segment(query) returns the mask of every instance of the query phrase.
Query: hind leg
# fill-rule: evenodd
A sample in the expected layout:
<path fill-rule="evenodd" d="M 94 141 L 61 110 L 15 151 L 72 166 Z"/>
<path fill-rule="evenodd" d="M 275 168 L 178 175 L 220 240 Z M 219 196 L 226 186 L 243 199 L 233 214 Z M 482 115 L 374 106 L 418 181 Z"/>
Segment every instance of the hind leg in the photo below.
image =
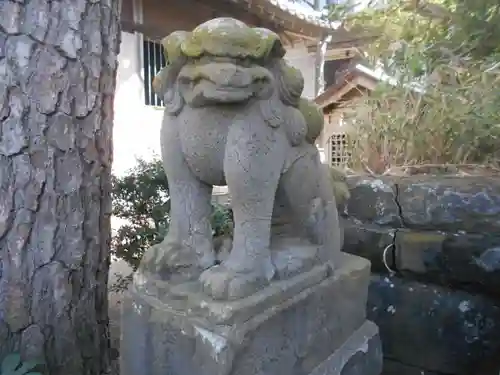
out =
<path fill-rule="evenodd" d="M 311 149 L 296 160 L 282 177 L 281 183 L 282 189 L 300 226 L 306 235 L 312 243 L 321 246 L 319 255 L 322 262 L 336 263 L 342 246 L 343 238 L 339 223 L 337 209 L 329 174 L 327 174 L 327 167 L 321 163 L 316 148 L 311 145 Z"/>

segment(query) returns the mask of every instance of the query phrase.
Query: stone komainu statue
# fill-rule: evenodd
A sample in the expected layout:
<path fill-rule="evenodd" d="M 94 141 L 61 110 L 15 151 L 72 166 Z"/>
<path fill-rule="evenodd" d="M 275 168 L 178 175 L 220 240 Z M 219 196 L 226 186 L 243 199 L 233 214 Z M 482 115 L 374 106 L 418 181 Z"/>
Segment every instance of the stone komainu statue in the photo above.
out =
<path fill-rule="evenodd" d="M 168 65 L 160 71 L 153 83 L 156 93 L 165 100 L 165 112 L 161 133 L 162 156 L 171 196 L 171 224 L 165 240 L 147 251 L 139 271 L 158 274 L 171 278 L 178 274 L 185 279 L 199 279 L 204 292 L 216 299 L 236 299 L 248 296 L 269 284 L 274 279 L 285 278 L 319 264 L 329 264 L 334 268 L 341 246 L 337 211 L 328 169 L 320 162 L 318 151 L 314 144 L 323 127 L 323 116 L 315 105 L 301 97 L 304 84 L 302 74 L 284 61 L 285 50 L 278 36 L 270 30 L 250 27 L 239 21 L 229 18 L 218 18 L 202 24 L 191 32 L 174 32 L 162 40 Z M 214 252 L 209 218 L 211 213 L 211 194 L 213 185 L 227 185 L 231 193 L 234 218 L 233 246 L 229 255 L 220 265 Z"/>

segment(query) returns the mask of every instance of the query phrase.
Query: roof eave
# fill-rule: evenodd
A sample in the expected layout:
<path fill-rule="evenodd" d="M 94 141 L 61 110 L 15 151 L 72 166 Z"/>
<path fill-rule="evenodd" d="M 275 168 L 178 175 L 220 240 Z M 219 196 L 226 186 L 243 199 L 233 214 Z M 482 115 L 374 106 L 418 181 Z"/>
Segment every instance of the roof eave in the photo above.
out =
<path fill-rule="evenodd" d="M 321 109 L 332 104 L 331 97 L 335 96 L 335 94 L 343 89 L 347 86 L 352 84 L 357 78 L 362 77 L 367 79 L 371 81 L 375 84 L 381 81 L 371 75 L 357 69 L 353 69 L 348 71 L 340 78 L 339 82 L 329 86 L 326 90 L 315 98 L 314 101 Z M 360 82 L 358 82 L 355 87 L 360 86 Z"/>
<path fill-rule="evenodd" d="M 310 14 L 301 13 L 290 7 L 286 7 L 283 0 L 231 0 L 238 4 L 245 3 L 248 10 L 261 17 L 265 17 L 278 24 L 286 31 L 292 34 L 304 37 L 306 39 L 311 39 L 318 40 L 326 35 L 331 35 L 335 36 L 332 40 L 343 39 L 353 39 L 355 36 L 340 26 L 340 23 L 327 20 L 320 17 L 320 12 L 311 10 Z"/>

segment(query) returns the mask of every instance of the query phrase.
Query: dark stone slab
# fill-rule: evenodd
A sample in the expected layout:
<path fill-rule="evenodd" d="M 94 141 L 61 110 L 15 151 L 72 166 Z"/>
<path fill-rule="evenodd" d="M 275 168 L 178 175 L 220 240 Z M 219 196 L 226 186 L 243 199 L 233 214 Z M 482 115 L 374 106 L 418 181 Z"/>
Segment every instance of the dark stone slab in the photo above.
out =
<path fill-rule="evenodd" d="M 398 230 L 395 236 L 396 258 L 396 267 L 402 275 L 415 275 L 421 280 L 464 289 L 473 292 L 485 293 L 494 296 L 500 296 L 500 236 L 487 234 L 451 234 L 442 232 L 428 231 Z"/>
<path fill-rule="evenodd" d="M 443 243 L 446 238 L 446 234 L 441 232 L 427 231 L 398 230 L 395 235 L 395 252 L 396 266 L 398 270 L 403 273 L 407 272 L 419 274 L 424 274 L 430 278 L 440 277 L 443 270 L 443 265 L 440 259 L 442 253 Z"/>
<path fill-rule="evenodd" d="M 372 271 L 379 273 L 385 273 L 389 272 L 383 261 L 384 252 L 389 245 L 385 257 L 387 264 L 391 269 L 395 269 L 394 247 L 390 246 L 394 241 L 394 237 L 395 229 L 380 226 L 375 224 L 363 223 L 350 218 L 346 219 L 344 217 L 341 221 L 344 232 L 344 242 L 343 251 L 366 258 L 371 262 Z"/>
<path fill-rule="evenodd" d="M 382 375 L 444 375 L 441 373 L 433 372 L 422 368 L 410 366 L 403 364 L 399 362 L 390 360 L 388 359 L 384 359 Z M 474 375 L 476 374 L 471 374 Z"/>
<path fill-rule="evenodd" d="M 365 222 L 388 226 L 399 227 L 401 226 L 400 210 L 396 201 L 396 185 L 388 178 L 381 178 L 350 176 L 347 180 L 350 192 L 350 197 L 344 207 L 344 210 L 339 210 L 342 214 L 359 220 Z"/>
<path fill-rule="evenodd" d="M 369 261 L 344 253 L 339 267 L 334 274 L 301 291 L 297 290 L 285 300 L 279 299 L 273 304 L 268 304 L 270 294 L 287 295 L 287 291 L 303 281 L 295 281 L 300 275 L 288 280 L 277 288 L 260 292 L 263 297 L 251 296 L 246 299 L 226 303 L 227 311 L 217 302 L 202 300 L 196 294 L 184 301 L 174 301 L 159 295 L 147 295 L 134 289 L 129 291 L 123 303 L 122 322 L 121 375 L 268 375 L 284 374 L 297 375 L 309 375 L 339 350 L 346 352 L 346 343 L 357 341 L 359 350 L 369 353 L 367 357 L 353 359 L 355 366 L 343 375 L 356 375 L 354 371 L 365 363 L 372 365 L 381 361 L 380 350 L 376 350 L 378 334 L 370 324 L 356 336 L 358 341 L 349 339 L 366 324 L 366 303 L 370 272 Z M 341 356 L 347 364 L 357 351 L 352 350 L 350 355 Z M 259 302 L 260 309 L 252 309 L 249 299 Z M 336 372 L 327 372 L 324 374 L 341 374 L 343 366 Z M 211 316 L 208 320 L 205 315 L 208 311 Z M 374 375 L 379 373 L 365 372 Z"/>
<path fill-rule="evenodd" d="M 410 366 L 448 374 L 467 375 L 474 374 L 473 370 L 484 360 L 500 352 L 500 307 L 498 302 L 482 296 L 459 291 L 452 291 L 445 288 L 392 277 L 383 277 L 373 274 L 369 292 L 368 307 L 368 318 L 376 323 L 380 328 L 384 354 L 388 358 L 393 359 Z"/>
<path fill-rule="evenodd" d="M 475 291 L 484 292 L 488 293 L 498 298 L 500 294 L 500 232 L 495 235 L 473 235 L 461 234 L 449 235 L 443 243 L 442 258 L 441 263 L 444 264 L 452 284 L 456 282 L 467 285 L 473 285 Z"/>
<path fill-rule="evenodd" d="M 401 178 L 397 179 L 398 195 L 398 201 L 405 226 L 412 228 L 453 232 L 463 231 L 481 233 L 500 232 L 500 182 L 498 178 L 484 177 L 479 176 L 469 177 L 419 176 Z"/>

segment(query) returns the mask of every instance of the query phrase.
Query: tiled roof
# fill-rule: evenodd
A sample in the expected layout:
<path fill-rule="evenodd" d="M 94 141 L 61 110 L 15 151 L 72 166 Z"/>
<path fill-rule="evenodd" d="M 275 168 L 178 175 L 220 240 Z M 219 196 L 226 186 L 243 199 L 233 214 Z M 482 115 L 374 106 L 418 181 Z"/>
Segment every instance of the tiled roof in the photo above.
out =
<path fill-rule="evenodd" d="M 268 0 L 269 2 L 294 16 L 308 22 L 309 23 L 326 28 L 336 29 L 340 26 L 340 22 L 334 22 L 327 20 L 327 11 L 319 11 L 314 9 L 310 6 L 299 1 L 283 0 Z"/>
<path fill-rule="evenodd" d="M 321 107 L 332 103 L 327 101 L 339 90 L 354 79 L 357 76 L 364 76 L 376 82 L 382 82 L 394 86 L 399 85 L 396 79 L 386 74 L 381 67 L 373 69 L 363 64 L 357 63 L 350 68 L 344 71 L 338 78 L 338 82 L 333 84 L 326 88 L 327 89 L 313 100 Z M 404 84 L 404 86 L 416 93 L 423 94 L 425 93 L 425 89 L 421 84 L 415 83 Z"/>
<path fill-rule="evenodd" d="M 275 11 L 282 12 L 290 17 L 301 21 L 307 24 L 324 29 L 331 29 L 335 30 L 339 28 L 341 22 L 334 22 L 327 20 L 327 11 L 319 11 L 314 9 L 300 0 L 232 0 L 233 2 L 240 3 L 245 3 L 250 8 L 254 7 L 265 8 L 268 13 L 275 13 Z"/>

